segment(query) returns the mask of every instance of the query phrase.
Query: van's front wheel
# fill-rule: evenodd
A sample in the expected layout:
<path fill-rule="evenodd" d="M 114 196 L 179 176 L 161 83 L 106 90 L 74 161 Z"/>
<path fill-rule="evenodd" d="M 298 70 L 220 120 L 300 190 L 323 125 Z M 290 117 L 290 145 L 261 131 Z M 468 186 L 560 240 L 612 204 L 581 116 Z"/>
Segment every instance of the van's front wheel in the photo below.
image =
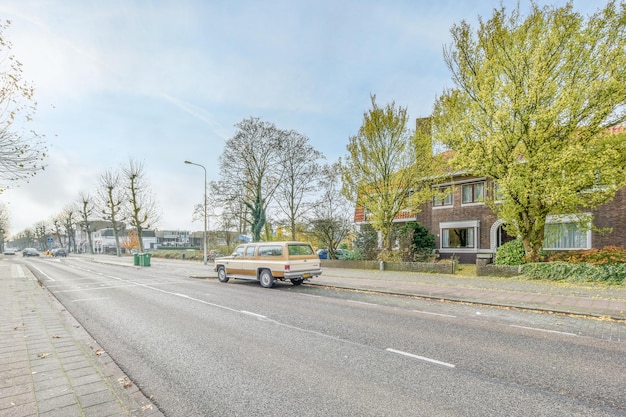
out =
<path fill-rule="evenodd" d="M 260 273 L 259 280 L 262 287 L 267 288 L 271 288 L 275 285 L 276 280 L 273 276 L 270 270 L 266 269 L 263 269 Z"/>

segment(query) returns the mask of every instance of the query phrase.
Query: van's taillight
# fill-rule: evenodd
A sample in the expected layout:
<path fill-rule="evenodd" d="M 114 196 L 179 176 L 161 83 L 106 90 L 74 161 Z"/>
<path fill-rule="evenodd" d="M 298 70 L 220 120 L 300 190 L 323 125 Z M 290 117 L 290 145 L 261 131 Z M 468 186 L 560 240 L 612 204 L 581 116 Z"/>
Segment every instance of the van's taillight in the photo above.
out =
<path fill-rule="evenodd" d="M 289 271 L 290 269 L 290 265 L 285 265 L 284 269 L 285 271 Z"/>

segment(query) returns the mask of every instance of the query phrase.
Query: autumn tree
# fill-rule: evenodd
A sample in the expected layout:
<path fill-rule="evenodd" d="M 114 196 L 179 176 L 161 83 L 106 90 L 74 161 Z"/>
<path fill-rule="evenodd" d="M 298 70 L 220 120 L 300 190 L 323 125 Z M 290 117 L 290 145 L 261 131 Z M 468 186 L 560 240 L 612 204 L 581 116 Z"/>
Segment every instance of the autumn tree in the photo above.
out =
<path fill-rule="evenodd" d="M 130 253 L 132 249 L 137 249 L 141 250 L 141 245 L 137 235 L 137 231 L 135 230 L 130 230 L 127 235 L 123 240 L 122 242 L 122 246 L 126 251 Z"/>
<path fill-rule="evenodd" d="M 97 191 L 98 206 L 101 207 L 101 211 L 102 219 L 110 222 L 112 227 L 116 244 L 116 250 L 117 256 L 121 256 L 120 245 L 120 232 L 125 229 L 123 209 L 125 200 L 124 197 L 124 191 L 120 183 L 120 177 L 119 173 L 112 171 L 105 171 L 99 178 L 99 183 Z"/>
<path fill-rule="evenodd" d="M 96 210 L 94 199 L 93 199 L 89 193 L 81 192 L 78 199 L 77 204 L 80 219 L 79 224 L 82 229 L 87 233 L 87 236 L 89 248 L 89 253 L 93 254 L 94 252 L 92 234 L 93 233 L 92 226 L 93 216 Z"/>
<path fill-rule="evenodd" d="M 339 163 L 323 165 L 320 170 L 320 175 L 317 184 L 322 196 L 313 204 L 313 210 L 312 217 L 310 222 L 312 234 L 322 246 L 328 249 L 329 259 L 337 259 L 336 250 L 341 242 L 347 237 L 352 230 L 353 218 L 352 204 L 344 197 L 341 191 L 341 167 Z"/>
<path fill-rule="evenodd" d="M 493 178 L 497 184 L 500 203 L 485 201 L 506 224 L 508 234 L 522 237 L 527 258 L 536 261 L 544 240 L 544 229 L 548 215 L 576 214 L 610 201 L 617 190 L 626 184 L 626 142 L 623 136 L 607 134 L 607 128 L 623 123 L 626 118 L 626 5 L 610 1 L 605 8 L 586 18 L 575 12 L 571 2 L 562 7 L 548 6 L 541 8 L 532 3 L 528 16 L 522 16 L 518 7 L 508 14 L 504 7 L 495 10 L 488 21 L 480 20 L 475 32 L 466 21 L 451 28 L 453 43 L 443 52 L 456 88 L 445 90 L 435 103 L 434 120 L 436 134 L 442 143 L 455 151 L 453 166 L 461 170 L 469 170 L 475 175 Z"/>
<path fill-rule="evenodd" d="M 298 225 L 304 223 L 306 215 L 311 212 L 314 206 L 311 199 L 318 190 L 317 181 L 320 171 L 319 161 L 323 158 L 323 154 L 311 146 L 307 137 L 294 131 L 289 131 L 285 136 L 281 149 L 283 161 L 282 167 L 283 171 L 282 177 L 275 195 L 275 200 L 283 219 L 281 223 L 287 225 L 290 233 L 291 240 L 297 240 Z"/>
<path fill-rule="evenodd" d="M 402 210 L 418 211 L 420 206 L 430 198 L 430 188 L 426 180 L 431 175 L 433 168 L 431 132 L 429 128 L 411 129 L 406 108 L 397 105 L 393 102 L 383 107 L 379 107 L 376 102 L 376 97 L 372 94 L 371 99 L 372 108 L 364 113 L 362 125 L 355 136 L 350 137 L 347 149 L 349 153 L 342 166 L 343 194 L 352 201 L 356 201 L 357 206 L 365 209 L 372 227 L 381 234 L 383 245 L 386 250 L 392 250 L 392 234 L 395 219 Z M 428 122 L 423 123 L 428 126 Z"/>
<path fill-rule="evenodd" d="M 0 22 L 0 191 L 9 187 L 9 184 L 16 181 L 28 179 L 44 168 L 43 160 L 46 155 L 46 147 L 40 136 L 31 130 L 26 128 L 26 124 L 31 121 L 36 109 L 36 103 L 34 99 L 34 86 L 23 79 L 23 65 L 11 54 L 12 44 L 6 37 L 5 32 L 10 25 L 9 21 Z"/>
<path fill-rule="evenodd" d="M 257 118 L 247 118 L 236 125 L 238 130 L 232 138 L 227 141 L 220 159 L 221 185 L 225 199 L 237 199 L 247 207 L 250 215 L 246 219 L 250 226 L 254 242 L 259 240 L 266 224 L 268 206 L 282 180 L 283 170 L 282 146 L 286 135 L 285 131 L 279 129 L 272 123 L 264 122 Z"/>
<path fill-rule="evenodd" d="M 143 164 L 135 160 L 130 159 L 127 166 L 122 167 L 122 174 L 125 180 L 126 191 L 125 196 L 127 203 L 126 209 L 128 210 L 127 218 L 131 227 L 135 229 L 141 252 L 145 251 L 143 240 L 143 232 L 151 227 L 159 221 L 160 215 L 157 203 L 149 187 Z"/>

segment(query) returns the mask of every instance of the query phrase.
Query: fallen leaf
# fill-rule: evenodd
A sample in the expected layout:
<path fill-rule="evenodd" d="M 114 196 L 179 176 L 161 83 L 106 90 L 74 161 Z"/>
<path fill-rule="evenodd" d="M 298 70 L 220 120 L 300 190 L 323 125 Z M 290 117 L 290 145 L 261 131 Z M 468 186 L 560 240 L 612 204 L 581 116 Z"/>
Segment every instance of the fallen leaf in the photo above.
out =
<path fill-rule="evenodd" d="M 118 381 L 124 388 L 128 388 L 132 386 L 133 384 L 133 382 L 128 379 L 129 378 L 125 376 L 123 377 L 118 379 Z"/>
<path fill-rule="evenodd" d="M 51 337 L 54 339 L 60 339 L 61 337 L 62 336 L 54 335 Z"/>
<path fill-rule="evenodd" d="M 52 353 L 42 353 L 38 354 L 38 357 L 42 359 L 47 357 L 52 355 L 50 354 Z"/>
<path fill-rule="evenodd" d="M 105 353 L 105 351 L 100 349 L 97 349 L 95 352 L 96 355 L 99 356 L 100 356 Z"/>

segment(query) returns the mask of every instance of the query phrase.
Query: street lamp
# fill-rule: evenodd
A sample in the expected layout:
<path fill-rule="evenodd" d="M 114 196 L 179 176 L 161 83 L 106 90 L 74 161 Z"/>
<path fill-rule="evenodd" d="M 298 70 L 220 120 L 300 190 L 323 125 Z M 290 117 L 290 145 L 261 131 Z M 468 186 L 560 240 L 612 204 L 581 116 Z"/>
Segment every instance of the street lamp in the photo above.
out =
<path fill-rule="evenodd" d="M 204 232 L 203 236 L 204 240 L 203 245 L 203 262 L 206 266 L 207 262 L 207 197 L 206 193 L 207 187 L 207 173 L 206 169 L 203 165 L 195 163 L 185 160 L 184 163 L 201 167 L 204 171 Z"/>

